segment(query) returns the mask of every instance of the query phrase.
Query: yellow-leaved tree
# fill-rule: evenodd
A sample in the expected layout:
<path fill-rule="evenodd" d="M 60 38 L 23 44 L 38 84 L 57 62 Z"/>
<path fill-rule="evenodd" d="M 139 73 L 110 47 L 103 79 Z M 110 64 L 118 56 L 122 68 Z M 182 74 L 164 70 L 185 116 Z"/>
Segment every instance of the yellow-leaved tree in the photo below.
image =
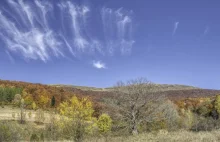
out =
<path fill-rule="evenodd" d="M 31 94 L 27 94 L 27 96 L 26 94 L 24 98 L 25 106 L 28 108 L 33 108 L 31 106 L 33 102 L 33 98 Z"/>
<path fill-rule="evenodd" d="M 215 108 L 219 115 L 220 113 L 220 95 L 217 95 L 215 99 L 214 106 Z"/>
<path fill-rule="evenodd" d="M 64 102 L 60 104 L 59 109 L 59 110 L 61 114 L 69 117 L 75 119 L 80 118 L 78 119 L 82 119 L 86 121 L 90 121 L 92 119 L 92 115 L 94 112 L 92 102 L 86 98 L 79 99 L 75 96 L 73 96 L 70 100 L 70 102 Z"/>
<path fill-rule="evenodd" d="M 65 102 L 61 103 L 58 109 L 61 115 L 65 116 L 65 118 L 69 118 L 69 120 L 66 129 L 64 127 L 64 133 L 69 135 L 65 137 L 67 137 L 72 139 L 75 141 L 82 141 L 85 134 L 90 133 L 92 132 L 95 127 L 96 118 L 94 117 L 93 116 L 94 111 L 92 103 L 88 98 L 82 98 L 80 99 L 75 96 L 73 96 L 70 100 L 69 102 Z"/>
<path fill-rule="evenodd" d="M 38 102 L 39 104 L 42 108 L 46 108 L 47 104 L 48 106 L 49 100 L 50 100 L 48 96 L 44 95 L 40 95 Z"/>
<path fill-rule="evenodd" d="M 109 132 L 111 130 L 112 124 L 112 120 L 110 116 L 106 114 L 101 114 L 103 115 L 100 115 L 98 119 L 97 124 L 99 131 L 101 134 L 105 134 Z"/>

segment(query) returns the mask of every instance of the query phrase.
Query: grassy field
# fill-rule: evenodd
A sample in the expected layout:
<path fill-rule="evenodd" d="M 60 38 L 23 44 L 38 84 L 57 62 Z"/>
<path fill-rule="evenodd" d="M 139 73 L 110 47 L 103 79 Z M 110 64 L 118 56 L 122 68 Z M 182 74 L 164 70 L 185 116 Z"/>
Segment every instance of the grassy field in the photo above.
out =
<path fill-rule="evenodd" d="M 84 142 L 219 142 L 220 140 L 220 130 L 211 131 L 195 132 L 183 130 L 179 130 L 174 132 L 169 132 L 165 130 L 159 130 L 161 131 L 147 133 L 143 133 L 135 136 L 120 136 L 96 137 L 87 137 Z M 0 121 L 9 120 L 18 120 L 19 118 L 20 117 L 13 118 L 12 115 L 13 113 L 18 114 L 20 111 L 20 109 L 9 106 L 5 106 L 4 108 L 0 108 Z M 26 110 L 26 113 L 32 112 L 32 117 L 26 119 L 27 123 L 24 125 L 19 125 L 20 127 L 37 128 L 44 128 L 44 125 L 40 125 L 40 126 L 33 123 L 35 121 L 35 117 L 36 111 L 30 110 Z M 45 115 L 45 119 L 44 124 L 49 123 L 50 119 L 50 115 L 49 113 L 45 111 L 44 114 Z"/>
<path fill-rule="evenodd" d="M 20 118 L 19 113 L 20 115 L 20 109 L 16 107 L 8 106 L 3 107 L 5 108 L 0 107 L 0 120 L 19 120 Z M 26 119 L 25 120 L 30 122 L 34 122 L 35 120 L 35 116 L 37 112 L 33 110 L 25 110 L 24 112 L 26 113 L 26 117 L 25 117 Z M 50 120 L 50 113 L 45 111 L 42 113 L 44 113 L 44 117 L 45 117 L 44 123 L 48 123 Z M 16 117 L 13 117 L 13 113 L 14 115 Z M 31 116 L 28 115 L 31 113 Z"/>
<path fill-rule="evenodd" d="M 198 132 L 184 131 L 186 130 L 173 132 L 168 132 L 164 130 L 162 130 L 158 132 L 153 133 L 155 132 L 150 133 L 140 134 L 136 136 L 118 137 L 112 137 L 91 139 L 87 139 L 86 142 L 219 142 L 220 140 L 220 131 L 202 132 Z"/>

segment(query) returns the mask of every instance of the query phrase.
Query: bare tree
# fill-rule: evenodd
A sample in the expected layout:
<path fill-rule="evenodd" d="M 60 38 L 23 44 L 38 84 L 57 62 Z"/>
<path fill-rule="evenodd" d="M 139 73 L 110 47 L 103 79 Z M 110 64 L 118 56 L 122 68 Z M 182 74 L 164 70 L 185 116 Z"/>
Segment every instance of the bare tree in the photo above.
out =
<path fill-rule="evenodd" d="M 16 94 L 14 97 L 13 103 L 20 106 L 20 113 L 19 114 L 20 118 L 20 122 L 22 125 L 25 121 L 25 114 L 26 116 L 24 108 L 25 106 L 24 100 L 21 96 L 20 94 Z"/>
<path fill-rule="evenodd" d="M 164 102 L 165 97 L 161 95 L 156 95 L 156 92 L 159 91 L 157 86 L 156 88 L 155 85 L 144 78 L 140 78 L 132 80 L 125 82 L 118 82 L 115 88 L 115 100 L 121 116 L 123 120 L 127 122 L 128 124 L 129 129 L 131 130 L 132 134 L 138 134 L 138 126 L 141 122 L 145 121 L 146 122 L 151 122 L 156 120 L 160 118 L 161 117 L 159 113 L 161 109 L 160 105 Z"/>
<path fill-rule="evenodd" d="M 25 120 L 25 115 L 26 115 L 24 111 L 24 99 L 21 99 L 20 102 L 20 117 L 21 115 L 20 120 L 21 124 L 24 124 Z"/>

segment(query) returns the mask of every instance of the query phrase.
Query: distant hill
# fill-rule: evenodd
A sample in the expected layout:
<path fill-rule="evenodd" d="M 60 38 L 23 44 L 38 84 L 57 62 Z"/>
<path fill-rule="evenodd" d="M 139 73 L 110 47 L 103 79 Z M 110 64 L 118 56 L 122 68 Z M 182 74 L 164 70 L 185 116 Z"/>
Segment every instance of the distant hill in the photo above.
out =
<path fill-rule="evenodd" d="M 199 98 L 212 97 L 217 95 L 220 94 L 220 90 L 204 89 L 188 89 L 184 90 L 172 90 L 160 92 L 160 94 L 165 94 L 163 95 L 169 96 L 167 97 L 173 100 L 179 100 L 189 98 Z"/>
<path fill-rule="evenodd" d="M 171 84 L 155 84 L 154 86 L 156 91 L 157 90 L 159 91 L 155 94 L 162 95 L 164 95 L 168 97 L 169 99 L 174 100 L 180 100 L 190 98 L 197 98 L 212 97 L 218 95 L 216 94 L 220 94 L 220 90 L 206 89 L 185 85 Z M 84 93 L 85 94 L 96 98 L 97 102 L 98 101 L 104 97 L 110 97 L 114 88 L 115 87 L 104 88 L 100 88 L 83 86 L 65 85 L 51 85 L 57 87 L 61 87 L 68 91 L 74 91 L 75 89 L 79 89 L 83 91 Z"/>
<path fill-rule="evenodd" d="M 73 88 L 80 89 L 84 91 L 106 91 L 109 89 L 104 88 L 90 87 L 86 86 L 82 86 L 70 85 L 56 84 L 51 84 L 48 86 L 60 87 L 69 88 Z"/>
<path fill-rule="evenodd" d="M 59 84 L 47 85 L 30 83 L 26 82 L 12 81 L 0 80 L 0 86 L 12 86 L 26 88 L 31 92 L 33 92 L 33 90 L 45 90 L 47 91 L 49 96 L 54 96 L 52 95 L 59 96 L 71 96 L 75 94 L 77 95 L 84 96 L 90 96 L 90 97 L 94 98 L 94 100 L 98 101 L 104 97 L 107 97 L 112 95 L 112 90 L 113 92 L 114 87 L 104 88 L 100 88 L 84 86 L 67 85 Z M 180 85 L 174 84 L 175 85 L 169 84 L 154 84 L 155 90 L 158 90 L 158 95 L 165 95 L 169 98 L 173 100 L 188 98 L 189 98 L 210 97 L 215 95 L 220 94 L 220 90 L 204 89 L 203 89 L 196 87 L 184 85 Z M 36 95 L 38 94 L 37 92 Z"/>
<path fill-rule="evenodd" d="M 163 92 L 164 91 L 179 90 L 188 90 L 195 89 L 199 89 L 201 88 L 191 86 L 183 85 L 173 84 L 175 85 L 169 84 L 154 84 L 154 90 L 157 90 L 161 92 L 162 91 Z M 112 88 L 104 88 L 109 91 L 114 89 L 114 87 L 110 87 Z"/>
<path fill-rule="evenodd" d="M 160 90 L 164 91 L 177 90 L 188 90 L 195 89 L 199 89 L 201 88 L 190 86 L 184 85 L 172 84 L 174 85 L 170 84 L 155 84 L 155 87 L 159 89 Z"/>
<path fill-rule="evenodd" d="M 195 89 L 199 89 L 201 88 L 191 86 L 183 85 L 173 84 L 175 85 L 169 84 L 155 84 L 155 89 L 158 90 L 163 91 L 178 90 L 186 90 Z M 115 88 L 113 87 L 102 88 L 92 87 L 84 86 L 68 85 L 59 84 L 55 84 L 53 85 L 49 85 L 52 86 L 57 87 L 72 88 L 80 89 L 86 91 L 111 91 Z"/>

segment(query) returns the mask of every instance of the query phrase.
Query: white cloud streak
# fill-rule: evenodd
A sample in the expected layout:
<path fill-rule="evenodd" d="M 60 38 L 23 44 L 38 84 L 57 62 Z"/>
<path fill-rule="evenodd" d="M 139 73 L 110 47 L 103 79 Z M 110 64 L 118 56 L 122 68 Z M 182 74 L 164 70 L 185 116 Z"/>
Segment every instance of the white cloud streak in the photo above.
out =
<path fill-rule="evenodd" d="M 172 35 L 174 36 L 175 35 L 179 25 L 179 22 L 175 22 L 174 25 L 174 27 Z"/>
<path fill-rule="evenodd" d="M 102 15 L 102 19 L 104 30 L 106 40 L 108 49 L 110 54 L 114 54 L 115 50 L 118 48 L 119 48 L 122 54 L 129 53 L 130 53 L 133 45 L 135 41 L 134 40 L 132 37 L 132 22 L 133 24 L 132 16 L 132 12 L 127 11 L 122 8 L 115 10 L 108 8 L 102 8 L 101 15 Z"/>
<path fill-rule="evenodd" d="M 44 25 L 42 29 L 38 27 L 36 22 L 34 21 L 39 21 L 39 23 L 44 23 L 46 26 L 46 23 L 44 19 L 46 19 L 45 15 L 46 15 L 45 10 L 42 10 L 44 14 L 42 19 L 38 20 L 37 16 L 39 15 L 33 15 L 34 11 L 31 10 L 34 8 L 27 4 L 23 2 L 25 1 L 19 0 L 18 3 L 14 3 L 16 2 L 10 0 L 9 3 L 13 10 L 14 8 L 18 15 L 18 17 L 23 17 L 19 19 L 23 22 L 22 27 L 25 27 L 23 28 L 19 27 L 18 24 L 13 21 L 9 18 L 4 15 L 2 11 L 0 14 L 0 24 L 1 34 L 0 34 L 5 43 L 9 51 L 21 53 L 26 59 L 30 59 L 37 60 L 39 59 L 45 62 L 50 59 L 50 53 L 54 53 L 52 54 L 57 57 L 60 56 L 64 56 L 62 52 L 60 51 L 59 47 L 61 43 L 56 39 L 56 36 L 54 32 L 45 26 Z M 15 13 L 11 13 L 12 16 Z M 40 4 L 40 2 L 37 3 Z"/>
<path fill-rule="evenodd" d="M 64 43 L 68 43 L 68 46 L 69 48 L 72 54 L 77 54 L 72 52 L 74 51 L 71 49 L 70 48 L 74 48 L 72 47 L 75 46 L 76 47 L 78 51 L 84 52 L 89 46 L 89 41 L 83 36 L 83 32 L 82 31 L 84 27 L 83 26 L 83 21 L 84 23 L 86 22 L 86 18 L 87 14 L 90 10 L 88 7 L 84 6 L 80 7 L 74 4 L 69 1 L 58 4 L 59 8 L 60 8 L 63 20 L 68 20 L 64 18 L 67 13 L 70 16 L 68 17 L 71 22 L 72 23 L 62 23 L 65 24 L 69 24 L 71 27 L 72 39 L 67 38 L 66 35 L 63 35 L 63 39 L 67 42 Z M 63 25 L 64 32 L 69 30 L 65 28 L 69 26 L 67 26 Z M 69 43 L 73 41 L 74 45 L 71 45 Z"/>
<path fill-rule="evenodd" d="M 105 69 L 106 67 L 104 63 L 100 61 L 93 61 L 93 67 L 97 68 L 98 69 Z"/>
<path fill-rule="evenodd" d="M 47 19 L 47 13 L 53 10 L 53 8 L 51 4 L 45 1 L 43 4 L 43 2 L 39 2 L 38 0 L 33 1 L 35 2 L 37 9 L 40 13 L 37 17 L 36 15 L 39 25 L 40 23 L 43 28 L 44 26 L 44 29 L 48 29 L 49 27 Z"/>
<path fill-rule="evenodd" d="M 132 12 L 128 11 L 123 8 L 118 9 L 104 8 L 101 9 L 101 15 L 102 23 L 95 23 L 99 26 L 103 26 L 103 30 L 99 30 L 99 32 L 103 32 L 105 38 L 104 42 L 101 36 L 89 33 L 94 26 L 88 23 L 90 16 L 97 16 L 98 14 L 91 15 L 92 9 L 85 5 L 78 5 L 71 1 L 60 1 L 55 4 L 48 0 L 43 1 L 39 0 L 30 1 L 20 0 L 8 0 L 6 7 L 0 6 L 0 40 L 4 42 L 5 46 L 6 54 L 12 57 L 10 53 L 17 53 L 26 60 L 39 60 L 46 62 L 54 57 L 58 58 L 61 57 L 66 57 L 70 55 L 77 57 L 88 54 L 95 54 L 101 56 L 105 56 L 109 55 L 113 56 L 116 52 L 120 52 L 122 54 L 130 54 L 135 41 L 132 37 L 133 31 L 132 27 L 133 23 L 133 19 Z M 98 68 L 105 68 L 105 64 L 99 61 L 92 64 Z"/>

